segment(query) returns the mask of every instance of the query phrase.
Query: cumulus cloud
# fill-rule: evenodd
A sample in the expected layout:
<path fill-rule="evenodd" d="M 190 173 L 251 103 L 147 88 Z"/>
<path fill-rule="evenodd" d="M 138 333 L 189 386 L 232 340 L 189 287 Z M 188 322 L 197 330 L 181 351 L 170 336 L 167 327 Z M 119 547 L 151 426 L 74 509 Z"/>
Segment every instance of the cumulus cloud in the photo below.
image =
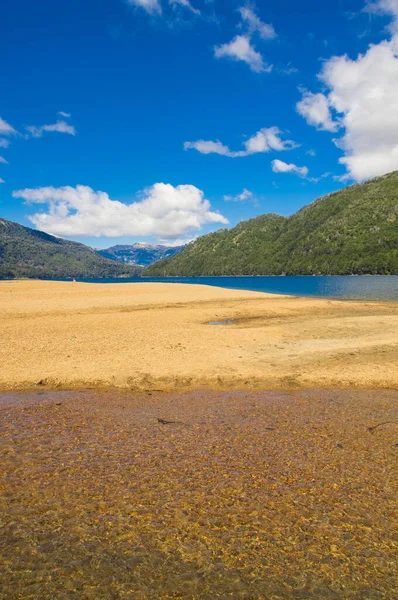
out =
<path fill-rule="evenodd" d="M 239 194 L 235 196 L 225 195 L 224 198 L 225 201 L 240 202 L 250 201 L 254 201 L 254 196 L 253 192 L 249 191 L 245 187 L 242 192 Z"/>
<path fill-rule="evenodd" d="M 49 124 L 41 126 L 27 126 L 26 129 L 31 135 L 33 137 L 42 137 L 45 132 L 53 132 L 64 133 L 75 136 L 76 132 L 74 126 L 70 125 L 65 121 L 61 120 L 53 124 Z"/>
<path fill-rule="evenodd" d="M 7 160 L 4 157 L 0 156 L 0 163 L 5 164 L 9 164 Z"/>
<path fill-rule="evenodd" d="M 158 14 L 162 13 L 162 8 L 160 3 L 159 0 L 127 0 L 127 1 L 130 5 L 134 5 L 140 7 L 141 7 L 151 14 Z"/>
<path fill-rule="evenodd" d="M 380 0 L 367 3 L 365 11 L 391 15 L 392 23 L 389 29 L 392 33 L 391 39 L 369 47 L 365 54 L 360 54 L 355 60 L 346 56 L 334 56 L 325 63 L 318 77 L 326 87 L 323 116 L 327 109 L 336 116 L 343 135 L 335 141 L 336 146 L 344 151 L 344 155 L 338 161 L 348 169 L 346 177 L 359 181 L 398 169 L 398 0 Z M 308 118 L 309 111 L 306 117 L 309 123 L 317 126 L 321 125 L 321 116 L 317 122 L 314 116 L 312 121 Z M 329 123 L 326 117 L 322 124 Z"/>
<path fill-rule="evenodd" d="M 249 34 L 258 33 L 262 39 L 274 39 L 277 35 L 274 28 L 271 24 L 264 23 L 256 14 L 253 9 L 247 6 L 238 8 L 242 19 L 242 24 L 246 26 L 248 30 Z"/>
<path fill-rule="evenodd" d="M 0 184 L 5 183 L 5 182 L 1 177 L 0 180 Z"/>
<path fill-rule="evenodd" d="M 245 150 L 237 151 L 232 151 L 226 146 L 219 141 L 209 141 L 203 140 L 184 142 L 184 150 L 194 149 L 203 154 L 210 154 L 214 153 L 232 158 L 247 156 L 258 153 L 265 153 L 271 151 L 284 151 L 296 148 L 298 144 L 291 140 L 281 140 L 282 131 L 277 127 L 265 128 L 260 130 L 254 135 L 243 143 Z"/>
<path fill-rule="evenodd" d="M 296 107 L 298 112 L 306 119 L 307 123 L 316 127 L 321 130 L 334 131 L 338 130 L 339 124 L 333 120 L 328 99 L 324 94 L 320 93 L 315 94 L 303 89 L 302 100 L 297 103 Z"/>
<path fill-rule="evenodd" d="M 272 168 L 273 172 L 278 173 L 294 173 L 302 177 L 307 177 L 309 172 L 307 166 L 300 167 L 292 163 L 289 164 L 276 159 L 272 161 Z"/>
<path fill-rule="evenodd" d="M 228 224 L 228 220 L 220 213 L 212 211 L 210 204 L 201 190 L 191 185 L 180 185 L 174 188 L 171 184 L 157 183 L 140 194 L 140 201 L 127 204 L 111 199 L 105 192 L 95 191 L 89 187 L 80 185 L 76 187 L 67 186 L 59 188 L 47 187 L 14 191 L 12 197 L 25 199 L 28 203 L 45 204 L 47 209 L 28 217 L 37 228 L 58 236 L 104 236 L 109 237 L 154 235 L 164 239 L 185 237 L 188 232 L 201 229 L 204 224 L 213 223 Z"/>
<path fill-rule="evenodd" d="M 0 135 L 7 136 L 11 135 L 15 135 L 17 133 L 15 129 L 8 123 L 0 117 Z"/>
<path fill-rule="evenodd" d="M 10 144 L 9 140 L 5 138 L 0 138 L 0 147 L 3 148 L 8 148 Z"/>
<path fill-rule="evenodd" d="M 264 61 L 262 55 L 252 46 L 250 37 L 246 35 L 237 35 L 231 42 L 218 46 L 214 46 L 214 54 L 216 58 L 228 58 L 237 61 L 242 61 L 249 65 L 250 69 L 255 72 L 270 72 L 272 69 L 272 65 L 267 65 Z"/>
<path fill-rule="evenodd" d="M 56 113 L 65 118 L 70 118 L 71 116 L 71 114 L 69 113 L 67 113 L 63 111 L 58 111 L 58 113 Z"/>
<path fill-rule="evenodd" d="M 179 5 L 185 8 L 186 8 L 195 14 L 200 15 L 200 10 L 197 9 L 193 7 L 189 0 L 169 0 L 170 5 Z"/>

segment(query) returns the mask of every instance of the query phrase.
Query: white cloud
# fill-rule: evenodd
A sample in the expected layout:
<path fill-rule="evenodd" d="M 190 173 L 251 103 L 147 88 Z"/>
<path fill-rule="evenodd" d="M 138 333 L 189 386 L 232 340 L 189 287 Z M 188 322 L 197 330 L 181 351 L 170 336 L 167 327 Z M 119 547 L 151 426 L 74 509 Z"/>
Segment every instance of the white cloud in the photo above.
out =
<path fill-rule="evenodd" d="M 186 8 L 195 14 L 200 15 L 200 10 L 197 9 L 193 7 L 189 0 L 169 0 L 169 3 L 173 5 L 179 5 Z"/>
<path fill-rule="evenodd" d="M 343 115 L 341 120 L 345 129 L 345 134 L 337 142 L 338 147 L 344 150 L 345 154 L 339 162 L 345 165 L 350 176 L 357 181 L 398 169 L 398 57 L 394 50 L 393 43 L 383 42 L 377 45 L 371 46 L 365 55 L 361 55 L 354 61 L 345 56 L 332 58 L 324 66 L 321 76 L 322 81 L 327 85 L 330 91 L 328 98 L 331 107 L 338 113 Z"/>
<path fill-rule="evenodd" d="M 203 154 L 209 154 L 213 153 L 234 158 L 247 156 L 258 153 L 265 153 L 272 150 L 279 151 L 291 150 L 299 146 L 293 140 L 282 140 L 280 136 L 282 132 L 276 127 L 270 128 L 264 128 L 260 130 L 253 136 L 243 143 L 245 150 L 237 151 L 232 151 L 226 146 L 219 141 L 212 141 L 200 140 L 192 142 L 184 142 L 184 149 L 194 149 Z"/>
<path fill-rule="evenodd" d="M 165 239 L 159 238 L 157 241 L 158 244 L 164 245 L 168 247 L 174 247 L 186 245 L 196 240 L 198 236 L 193 236 L 195 237 L 183 238 L 169 239 Z"/>
<path fill-rule="evenodd" d="M 129 4 L 141 7 L 151 14 L 156 14 L 156 13 L 160 14 L 162 12 L 162 8 L 160 3 L 159 0 L 126 0 Z"/>
<path fill-rule="evenodd" d="M 250 69 L 255 72 L 270 72 L 272 69 L 272 65 L 268 65 L 265 63 L 261 54 L 255 50 L 251 43 L 250 37 L 245 35 L 237 35 L 231 42 L 218 46 L 214 46 L 214 54 L 216 58 L 227 58 L 238 61 L 242 61 L 249 65 Z"/>
<path fill-rule="evenodd" d="M 239 202 L 250 201 L 254 201 L 254 196 L 253 192 L 249 191 L 245 187 L 242 192 L 239 194 L 235 196 L 225 195 L 224 198 L 225 201 Z"/>
<path fill-rule="evenodd" d="M 278 173 L 293 173 L 297 174 L 301 177 L 307 177 L 309 172 L 307 166 L 300 167 L 292 163 L 289 164 L 282 161 L 276 159 L 272 161 L 272 168 L 273 172 Z"/>
<path fill-rule="evenodd" d="M 383 15 L 387 15 L 393 17 L 392 23 L 390 24 L 389 29 L 393 35 L 398 34 L 398 0 L 373 0 L 375 1 L 368 0 L 364 9 L 365 12 Z"/>
<path fill-rule="evenodd" d="M 71 114 L 69 113 L 67 113 L 63 111 L 58 111 L 58 113 L 56 113 L 65 118 L 70 118 L 71 116 Z"/>
<path fill-rule="evenodd" d="M 228 147 L 224 145 L 219 141 L 212 141 L 200 140 L 193 142 L 184 142 L 184 150 L 195 149 L 203 154 L 211 154 L 213 153 L 226 156 L 232 157 L 237 155 L 237 153 L 232 153 Z"/>
<path fill-rule="evenodd" d="M 9 140 L 5 138 L 0 138 L 0 147 L 3 148 L 8 148 L 10 144 Z"/>
<path fill-rule="evenodd" d="M 26 129 L 31 135 L 33 137 L 42 137 L 43 133 L 48 132 L 53 132 L 64 133 L 75 136 L 76 132 L 74 127 L 66 122 L 61 120 L 56 122 L 55 124 L 51 124 L 40 126 L 27 126 Z"/>
<path fill-rule="evenodd" d="M 333 120 L 330 109 L 328 98 L 321 93 L 315 94 L 303 89 L 303 95 L 302 100 L 297 103 L 296 107 L 298 112 L 306 119 L 307 123 L 316 127 L 321 130 L 334 131 L 338 130 L 339 124 Z"/>
<path fill-rule="evenodd" d="M 4 136 L 13 135 L 17 133 L 15 129 L 4 120 L 0 117 L 0 134 Z"/>
<path fill-rule="evenodd" d="M 0 156 L 0 163 L 5 164 L 9 164 L 7 160 L 4 157 Z"/>
<path fill-rule="evenodd" d="M 128 204 L 113 200 L 104 192 L 92 190 L 89 186 L 79 186 L 75 188 L 68 186 L 59 188 L 49 187 L 13 191 L 13 197 L 25 199 L 29 203 L 45 204 L 48 209 L 28 217 L 37 228 L 58 236 L 104 236 L 108 237 L 153 235 L 166 239 L 179 238 L 194 230 L 200 230 L 203 225 L 209 223 L 217 223 L 228 224 L 228 220 L 220 213 L 212 211 L 210 204 L 201 190 L 191 185 L 180 185 L 174 188 L 171 184 L 157 183 L 140 194 L 141 200 Z"/>
<path fill-rule="evenodd" d="M 311 149 L 307 151 L 306 154 L 312 157 L 315 157 L 316 156 L 316 152 L 312 149 Z"/>
<path fill-rule="evenodd" d="M 323 65 L 319 78 L 328 90 L 324 96 L 328 110 L 337 115 L 340 127 L 343 131 L 342 137 L 334 141 L 338 148 L 344 150 L 344 156 L 338 160 L 348 169 L 345 177 L 359 181 L 398 169 L 398 0 L 380 0 L 367 3 L 365 11 L 389 15 L 393 18 L 389 29 L 392 33 L 392 38 L 375 45 L 370 45 L 366 53 L 358 55 L 357 59 L 352 59 L 347 56 L 334 56 Z M 317 125 L 314 120 L 311 124 Z"/>
<path fill-rule="evenodd" d="M 1 177 L 0 179 L 0 184 L 2 183 L 6 183 L 5 182 Z"/>
<path fill-rule="evenodd" d="M 279 151 L 290 150 L 299 146 L 293 140 L 281 140 L 280 137 L 281 131 L 276 127 L 272 127 L 270 128 L 265 128 L 260 130 L 252 137 L 244 143 L 247 154 L 252 154 L 260 152 L 267 152 L 272 150 Z"/>
<path fill-rule="evenodd" d="M 238 8 L 243 22 L 247 27 L 249 34 L 258 33 L 262 39 L 274 39 L 277 35 L 274 28 L 271 24 L 264 23 L 255 13 L 250 7 L 247 6 Z"/>

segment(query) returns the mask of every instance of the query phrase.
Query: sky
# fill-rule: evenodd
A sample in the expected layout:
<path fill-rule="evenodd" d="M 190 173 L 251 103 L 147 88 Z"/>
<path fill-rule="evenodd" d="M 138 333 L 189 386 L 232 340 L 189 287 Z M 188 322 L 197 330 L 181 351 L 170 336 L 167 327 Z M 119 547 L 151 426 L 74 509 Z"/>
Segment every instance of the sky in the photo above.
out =
<path fill-rule="evenodd" d="M 398 169 L 398 0 L 300 0 L 266 0 L 86 0 L 70 0 L 66 3 L 49 0 L 3 0 L 0 13 L 0 217 L 98 248 L 137 242 L 180 244 L 204 234 L 265 213 L 292 214 L 316 198 L 349 185 Z"/>

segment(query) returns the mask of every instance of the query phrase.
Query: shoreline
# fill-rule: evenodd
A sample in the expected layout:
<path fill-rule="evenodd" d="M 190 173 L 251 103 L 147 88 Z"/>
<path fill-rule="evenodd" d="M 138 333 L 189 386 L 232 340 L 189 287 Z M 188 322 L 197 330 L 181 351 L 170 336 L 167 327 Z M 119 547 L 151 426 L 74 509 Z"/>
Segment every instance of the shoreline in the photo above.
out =
<path fill-rule="evenodd" d="M 341 391 L 354 392 L 367 392 L 398 391 L 398 384 L 373 385 L 363 384 L 348 384 L 342 385 L 338 383 L 321 386 L 316 384 L 317 382 L 299 385 L 294 382 L 292 384 L 281 382 L 274 383 L 261 380 L 247 385 L 242 381 L 238 382 L 232 381 L 225 382 L 213 381 L 204 386 L 201 380 L 187 384 L 183 381 L 165 382 L 161 380 L 154 381 L 149 384 L 145 377 L 142 382 L 137 381 L 130 385 L 113 385 L 107 382 L 76 382 L 72 383 L 47 380 L 42 382 L 21 384 L 16 386 L 12 385 L 0 385 L 0 395 L 15 394 L 26 395 L 40 393 L 85 393 L 89 392 L 108 393 L 142 394 L 157 393 L 166 396 L 172 394 L 207 393 L 251 393 L 260 392 L 303 393 L 316 391 L 335 392 Z"/>
<path fill-rule="evenodd" d="M 398 302 L 373 300 L 365 301 L 292 296 L 191 284 L 148 282 L 111 285 L 31 280 L 0 282 L 0 339 L 0 390 L 79 389 L 184 392 L 201 389 L 226 391 L 241 390 L 369 389 L 398 389 Z"/>

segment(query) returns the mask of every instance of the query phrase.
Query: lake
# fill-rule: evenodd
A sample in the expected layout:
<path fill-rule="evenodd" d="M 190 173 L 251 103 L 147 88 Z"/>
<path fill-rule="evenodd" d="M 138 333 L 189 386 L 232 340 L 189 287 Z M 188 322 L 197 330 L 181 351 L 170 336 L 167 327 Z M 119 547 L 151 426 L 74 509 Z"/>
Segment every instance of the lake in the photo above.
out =
<path fill-rule="evenodd" d="M 78 279 L 78 281 L 109 284 L 114 283 L 153 282 L 196 284 L 215 286 L 232 289 L 238 289 L 269 293 L 284 294 L 302 296 L 371 300 L 398 300 L 398 276 L 288 276 L 284 277 L 268 276 L 244 276 L 240 277 L 197 277 L 141 278 L 111 279 Z"/>

